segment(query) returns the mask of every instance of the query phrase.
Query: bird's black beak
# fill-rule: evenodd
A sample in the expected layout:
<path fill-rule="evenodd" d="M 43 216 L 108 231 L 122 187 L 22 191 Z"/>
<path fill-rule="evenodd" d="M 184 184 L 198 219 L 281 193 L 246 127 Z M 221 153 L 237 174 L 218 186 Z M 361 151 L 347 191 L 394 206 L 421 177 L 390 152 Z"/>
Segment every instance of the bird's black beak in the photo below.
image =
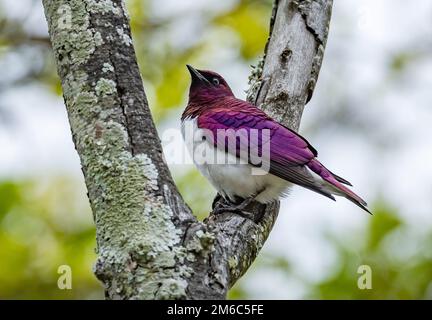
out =
<path fill-rule="evenodd" d="M 192 82 L 197 81 L 202 82 L 208 85 L 211 84 L 200 72 L 191 66 L 190 65 L 186 65 L 191 75 L 192 81 Z"/>

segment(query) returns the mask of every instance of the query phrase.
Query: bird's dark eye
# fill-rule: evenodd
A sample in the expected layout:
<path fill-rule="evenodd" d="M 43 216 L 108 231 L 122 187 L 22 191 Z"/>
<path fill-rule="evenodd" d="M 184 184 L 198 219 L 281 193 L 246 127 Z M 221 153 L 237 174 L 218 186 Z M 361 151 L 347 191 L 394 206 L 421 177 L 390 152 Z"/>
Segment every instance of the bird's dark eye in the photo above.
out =
<path fill-rule="evenodd" d="M 213 78 L 212 81 L 214 85 L 219 85 L 220 83 L 218 78 Z"/>

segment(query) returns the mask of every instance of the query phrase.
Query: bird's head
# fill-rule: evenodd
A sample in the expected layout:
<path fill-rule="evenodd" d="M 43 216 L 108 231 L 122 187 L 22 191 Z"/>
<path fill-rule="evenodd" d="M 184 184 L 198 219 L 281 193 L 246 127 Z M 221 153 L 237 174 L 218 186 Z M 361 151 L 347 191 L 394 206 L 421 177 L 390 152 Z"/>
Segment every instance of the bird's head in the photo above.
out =
<path fill-rule="evenodd" d="M 227 96 L 234 96 L 229 86 L 222 76 L 212 71 L 202 70 L 198 70 L 189 65 L 187 67 L 191 75 L 191 83 L 189 93 L 189 102 L 204 102 L 209 101 Z"/>

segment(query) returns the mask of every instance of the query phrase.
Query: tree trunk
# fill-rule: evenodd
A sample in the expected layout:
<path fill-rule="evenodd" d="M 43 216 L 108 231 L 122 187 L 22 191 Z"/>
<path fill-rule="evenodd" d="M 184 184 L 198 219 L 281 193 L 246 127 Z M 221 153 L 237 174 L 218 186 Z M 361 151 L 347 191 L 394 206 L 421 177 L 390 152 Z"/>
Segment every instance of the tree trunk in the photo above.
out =
<path fill-rule="evenodd" d="M 181 198 L 163 158 L 162 149 L 149 109 L 138 67 L 131 38 L 128 17 L 123 0 L 43 0 L 47 22 L 75 146 L 80 158 L 96 226 L 98 258 L 94 268 L 95 273 L 105 286 L 105 294 L 108 299 L 225 299 L 228 290 L 248 268 L 254 260 L 269 234 L 277 216 L 279 203 L 266 206 L 255 203 L 249 208 L 254 214 L 254 221 L 229 212 L 217 215 L 210 214 L 204 222 L 199 222 Z M 270 35 L 265 51 L 265 56 L 252 73 L 248 98 L 278 120 L 294 129 L 298 129 L 303 108 L 312 95 L 322 61 L 331 13 L 332 0 L 315 0 L 293 1 L 275 1 L 270 26 Z"/>

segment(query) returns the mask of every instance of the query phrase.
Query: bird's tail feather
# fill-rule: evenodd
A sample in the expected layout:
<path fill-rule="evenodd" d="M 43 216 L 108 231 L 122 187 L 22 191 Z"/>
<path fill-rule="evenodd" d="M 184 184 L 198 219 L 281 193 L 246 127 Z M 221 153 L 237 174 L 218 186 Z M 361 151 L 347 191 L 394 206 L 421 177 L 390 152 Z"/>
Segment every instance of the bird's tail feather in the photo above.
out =
<path fill-rule="evenodd" d="M 360 197 L 343 184 L 351 185 L 348 181 L 334 174 L 326 168 L 318 160 L 314 159 L 307 164 L 308 168 L 317 174 L 325 181 L 329 184 L 329 192 L 338 195 L 343 196 L 367 212 L 371 214 L 371 212 L 367 208 L 367 203 Z"/>
<path fill-rule="evenodd" d="M 352 186 L 352 184 L 348 181 L 341 177 L 335 174 L 327 169 L 333 176 L 337 181 L 347 185 Z"/>

